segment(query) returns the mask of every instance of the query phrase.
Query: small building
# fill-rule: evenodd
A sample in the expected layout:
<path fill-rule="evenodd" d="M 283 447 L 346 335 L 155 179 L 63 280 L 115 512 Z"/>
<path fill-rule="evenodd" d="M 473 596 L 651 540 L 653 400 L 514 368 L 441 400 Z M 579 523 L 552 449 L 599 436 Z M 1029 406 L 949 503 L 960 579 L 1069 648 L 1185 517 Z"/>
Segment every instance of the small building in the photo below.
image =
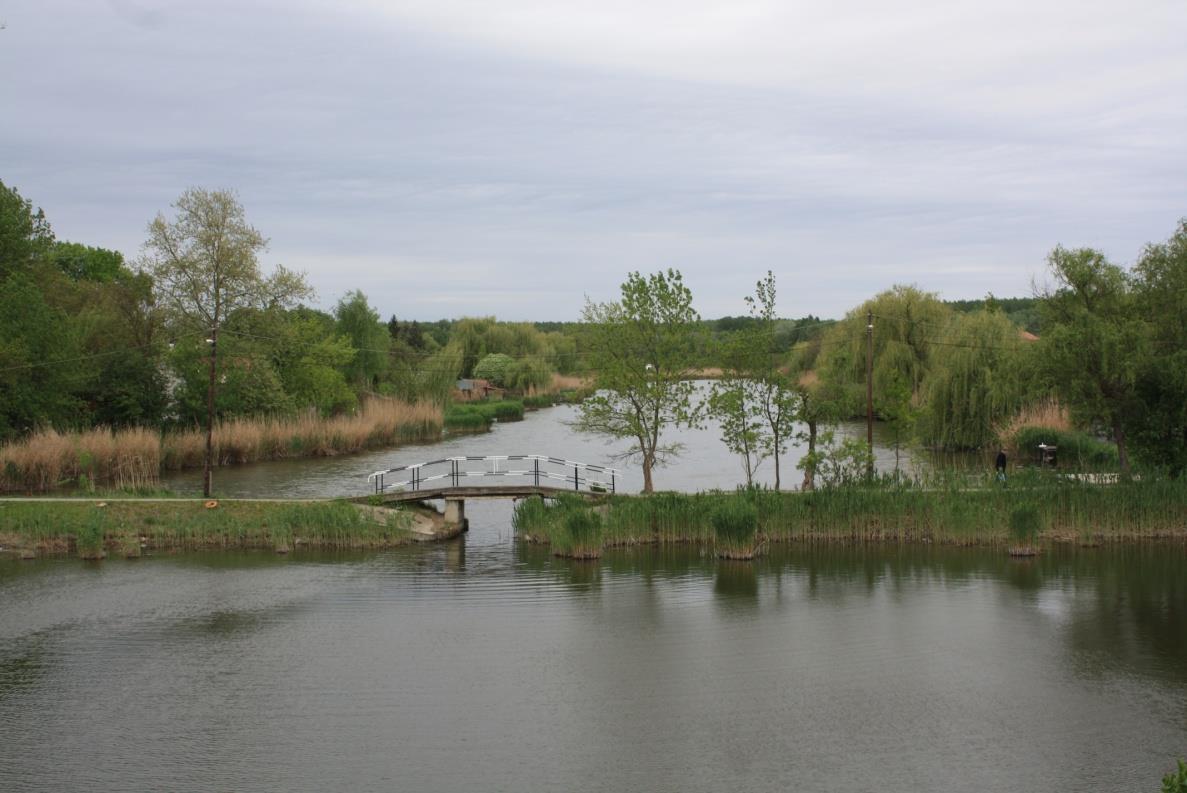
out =
<path fill-rule="evenodd" d="M 458 379 L 455 388 L 455 401 L 476 401 L 489 399 L 493 396 L 501 400 L 505 394 L 505 389 L 493 385 L 488 380 L 477 378 Z"/>

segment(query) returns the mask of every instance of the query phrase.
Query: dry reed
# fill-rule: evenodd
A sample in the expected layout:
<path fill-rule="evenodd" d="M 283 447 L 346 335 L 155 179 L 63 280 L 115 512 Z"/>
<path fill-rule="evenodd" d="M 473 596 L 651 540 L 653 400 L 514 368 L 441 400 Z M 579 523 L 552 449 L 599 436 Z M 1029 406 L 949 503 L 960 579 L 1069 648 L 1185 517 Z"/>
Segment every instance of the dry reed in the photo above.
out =
<path fill-rule="evenodd" d="M 40 430 L 21 440 L 0 447 L 0 490 L 43 491 L 74 482 L 85 487 L 102 485 L 125 489 L 152 487 L 158 482 L 160 470 L 203 466 L 205 451 L 205 432 L 198 429 L 160 434 L 144 427 L 116 430 L 100 427 L 82 432 L 62 433 L 52 429 Z M 410 404 L 382 398 L 371 398 L 357 414 L 323 418 L 311 415 L 294 418 L 239 418 L 216 424 L 214 435 L 215 459 L 219 465 L 301 457 L 338 455 L 415 440 L 431 440 L 440 437 L 443 424 L 442 408 L 426 403 Z"/>
<path fill-rule="evenodd" d="M 294 418 L 241 418 L 217 423 L 213 435 L 215 464 L 223 465 L 292 458 L 346 454 L 410 441 L 431 440 L 440 437 L 443 425 L 443 413 L 439 406 L 423 402 L 412 404 L 376 397 L 365 401 L 360 411 L 354 414 L 323 418 L 308 414 Z M 165 469 L 177 469 L 203 466 L 205 450 L 205 433 L 200 429 L 165 434 L 162 440 L 162 462 Z"/>
<path fill-rule="evenodd" d="M 1068 411 L 1053 398 L 1049 398 L 1025 406 L 998 429 L 998 437 L 1004 442 L 1008 442 L 1017 436 L 1019 431 L 1028 427 L 1038 427 L 1068 432 L 1073 430 Z"/>
<path fill-rule="evenodd" d="M 0 447 L 0 488 L 7 490 L 43 491 L 67 483 L 75 482 L 85 486 L 103 484 L 123 488 L 141 488 L 157 484 L 160 469 L 161 451 L 159 437 L 155 432 L 140 427 L 113 431 L 103 426 L 79 433 L 61 433 L 52 429 L 40 430 L 21 440 Z"/>

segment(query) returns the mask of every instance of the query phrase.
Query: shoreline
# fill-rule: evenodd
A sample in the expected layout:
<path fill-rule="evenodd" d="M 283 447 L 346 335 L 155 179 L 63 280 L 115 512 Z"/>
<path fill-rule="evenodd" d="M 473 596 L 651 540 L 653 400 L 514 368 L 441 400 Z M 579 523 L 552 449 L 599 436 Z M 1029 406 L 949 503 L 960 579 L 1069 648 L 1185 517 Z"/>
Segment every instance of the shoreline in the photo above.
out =
<path fill-rule="evenodd" d="M 445 538 L 448 534 L 436 512 L 422 508 L 389 508 L 370 506 L 346 500 L 151 498 L 7 498 L 0 501 L 0 556 L 24 559 L 66 555 L 86 559 L 100 559 L 110 555 L 136 558 L 147 552 L 266 549 L 285 554 L 297 549 L 382 549 Z"/>

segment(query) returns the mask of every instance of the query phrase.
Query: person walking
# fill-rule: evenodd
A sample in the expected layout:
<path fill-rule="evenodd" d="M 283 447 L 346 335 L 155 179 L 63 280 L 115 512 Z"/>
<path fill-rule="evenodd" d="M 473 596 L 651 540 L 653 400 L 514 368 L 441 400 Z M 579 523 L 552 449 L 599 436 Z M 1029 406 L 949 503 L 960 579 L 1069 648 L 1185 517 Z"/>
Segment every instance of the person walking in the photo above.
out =
<path fill-rule="evenodd" d="M 1003 487 L 1005 487 L 1006 481 L 1006 477 L 1007 457 L 1004 449 L 999 448 L 995 462 L 996 477 Z"/>

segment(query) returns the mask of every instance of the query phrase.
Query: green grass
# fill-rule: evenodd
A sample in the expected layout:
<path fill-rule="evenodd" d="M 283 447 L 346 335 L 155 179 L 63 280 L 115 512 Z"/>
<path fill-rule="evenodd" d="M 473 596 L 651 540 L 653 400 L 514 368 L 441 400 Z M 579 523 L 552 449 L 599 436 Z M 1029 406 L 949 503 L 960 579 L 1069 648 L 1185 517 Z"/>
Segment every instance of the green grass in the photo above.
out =
<path fill-rule="evenodd" d="M 932 482 L 926 486 L 905 482 L 877 487 L 846 487 L 804 493 L 764 490 L 686 494 L 674 493 L 611 497 L 602 502 L 602 539 L 604 547 L 645 543 L 698 543 L 710 548 L 727 541 L 733 528 L 717 528 L 742 524 L 752 508 L 758 537 L 775 542 L 933 542 L 963 545 L 1009 543 L 1012 516 L 1034 528 L 1040 541 L 1090 543 L 1136 541 L 1164 538 L 1187 539 L 1187 480 L 1149 478 L 1110 485 L 1087 484 L 1037 472 L 1012 478 L 1008 488 L 969 486 L 974 480 L 951 478 L 947 484 Z M 596 508 L 571 496 L 567 502 L 551 507 L 534 498 L 517 506 L 514 522 L 519 534 L 539 542 L 554 542 L 565 511 Z"/>
<path fill-rule="evenodd" d="M 266 548 L 287 550 L 297 547 L 344 549 L 386 547 L 402 544 L 409 539 L 407 514 L 394 509 L 385 523 L 379 523 L 348 501 L 282 503 L 221 501 L 213 508 L 206 508 L 201 500 L 169 502 L 80 500 L 65 502 L 7 502 L 0 505 L 0 546 L 49 553 L 70 553 L 92 556 L 102 549 L 137 555 L 140 548 L 164 550 Z"/>
<path fill-rule="evenodd" d="M 520 400 L 501 400 L 497 401 L 489 401 L 454 403 L 446 409 L 444 419 L 445 427 L 454 430 L 482 431 L 495 421 L 505 422 L 522 420 L 524 415 L 524 402 Z"/>

